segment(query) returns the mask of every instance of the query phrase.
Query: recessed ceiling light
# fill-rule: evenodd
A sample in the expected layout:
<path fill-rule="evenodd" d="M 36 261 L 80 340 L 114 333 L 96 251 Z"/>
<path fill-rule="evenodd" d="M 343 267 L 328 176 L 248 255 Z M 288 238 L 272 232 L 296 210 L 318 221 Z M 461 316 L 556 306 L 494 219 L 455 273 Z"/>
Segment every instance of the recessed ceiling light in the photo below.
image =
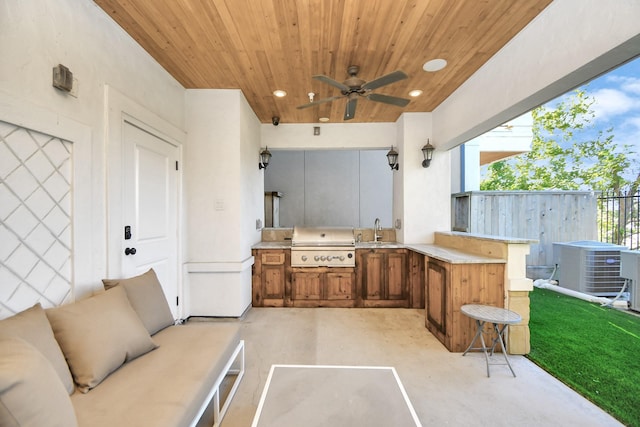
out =
<path fill-rule="evenodd" d="M 423 66 L 423 70 L 427 71 L 428 72 L 433 72 L 441 70 L 446 67 L 447 63 L 447 61 L 443 59 L 432 59 L 434 60 L 427 61 Z"/>
<path fill-rule="evenodd" d="M 423 91 L 418 89 L 417 90 L 413 90 L 409 92 L 409 96 L 413 97 L 417 97 L 423 94 Z"/>
<path fill-rule="evenodd" d="M 285 97 L 287 95 L 286 91 L 282 90 L 276 90 L 272 93 L 277 97 Z"/>
<path fill-rule="evenodd" d="M 327 117 L 320 117 L 318 120 L 321 122 L 328 122 L 329 120 L 329 118 Z"/>

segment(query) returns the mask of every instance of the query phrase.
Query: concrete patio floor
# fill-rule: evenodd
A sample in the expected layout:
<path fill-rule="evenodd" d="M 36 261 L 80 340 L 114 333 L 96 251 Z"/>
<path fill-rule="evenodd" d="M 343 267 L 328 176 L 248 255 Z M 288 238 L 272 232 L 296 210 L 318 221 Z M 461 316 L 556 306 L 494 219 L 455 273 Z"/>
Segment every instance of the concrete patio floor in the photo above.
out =
<path fill-rule="evenodd" d="M 471 353 L 463 357 L 460 353 L 450 353 L 424 326 L 424 310 L 414 309 L 252 308 L 240 322 L 246 349 L 246 374 L 223 421 L 222 427 L 250 426 L 272 364 L 394 366 L 423 425 L 564 426 L 621 426 L 619 422 L 551 376 L 523 356 L 511 356 L 511 362 L 518 377 L 513 377 L 506 365 L 491 366 L 491 377 L 487 378 L 484 357 L 481 353 Z"/>

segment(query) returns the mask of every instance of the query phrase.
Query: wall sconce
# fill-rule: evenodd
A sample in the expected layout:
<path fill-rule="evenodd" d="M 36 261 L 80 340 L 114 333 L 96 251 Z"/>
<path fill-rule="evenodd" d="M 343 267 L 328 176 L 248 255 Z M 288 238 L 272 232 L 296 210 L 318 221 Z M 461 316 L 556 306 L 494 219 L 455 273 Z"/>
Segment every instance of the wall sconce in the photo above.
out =
<path fill-rule="evenodd" d="M 423 168 L 428 168 L 432 159 L 433 155 L 434 150 L 435 152 L 435 147 L 430 144 L 429 139 L 428 140 L 427 144 L 424 145 L 421 150 L 423 154 L 424 159 L 422 163 Z"/>
<path fill-rule="evenodd" d="M 398 152 L 395 151 L 392 146 L 390 150 L 386 155 L 388 160 L 389 165 L 392 170 L 399 170 L 399 166 L 397 161 L 398 157 Z"/>
<path fill-rule="evenodd" d="M 260 152 L 259 170 L 260 169 L 266 169 L 272 156 L 267 147 Z"/>

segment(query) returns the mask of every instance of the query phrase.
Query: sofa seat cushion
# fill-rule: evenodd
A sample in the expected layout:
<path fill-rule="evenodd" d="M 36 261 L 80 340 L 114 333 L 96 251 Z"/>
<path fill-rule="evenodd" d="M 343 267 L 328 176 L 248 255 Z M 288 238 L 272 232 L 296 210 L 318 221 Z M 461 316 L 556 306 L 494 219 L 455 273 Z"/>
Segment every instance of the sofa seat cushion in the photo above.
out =
<path fill-rule="evenodd" d="M 80 426 L 92 427 L 161 426 L 187 426 L 192 421 L 239 342 L 239 324 L 230 322 L 189 322 L 182 325 L 170 326 L 154 335 L 154 340 L 158 345 L 157 349 L 122 366 L 87 394 L 74 393 L 71 397 Z"/>

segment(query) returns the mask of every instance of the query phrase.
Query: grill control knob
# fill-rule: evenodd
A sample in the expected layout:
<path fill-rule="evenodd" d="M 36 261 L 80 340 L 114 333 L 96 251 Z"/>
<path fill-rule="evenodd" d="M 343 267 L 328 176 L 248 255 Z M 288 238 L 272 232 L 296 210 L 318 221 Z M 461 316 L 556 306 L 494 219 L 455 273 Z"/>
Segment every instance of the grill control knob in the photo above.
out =
<path fill-rule="evenodd" d="M 345 257 L 343 256 L 339 256 L 339 260 L 342 261 L 344 261 Z"/>
<path fill-rule="evenodd" d="M 321 258 L 317 255 L 313 257 L 315 258 L 314 259 L 315 261 L 319 261 L 320 259 Z"/>
<path fill-rule="evenodd" d="M 304 254 L 301 258 L 302 261 L 307 261 L 307 256 L 305 255 Z"/>
<path fill-rule="evenodd" d="M 321 262 L 322 261 L 325 261 L 326 259 L 326 255 L 325 257 L 324 255 L 320 257 Z"/>

